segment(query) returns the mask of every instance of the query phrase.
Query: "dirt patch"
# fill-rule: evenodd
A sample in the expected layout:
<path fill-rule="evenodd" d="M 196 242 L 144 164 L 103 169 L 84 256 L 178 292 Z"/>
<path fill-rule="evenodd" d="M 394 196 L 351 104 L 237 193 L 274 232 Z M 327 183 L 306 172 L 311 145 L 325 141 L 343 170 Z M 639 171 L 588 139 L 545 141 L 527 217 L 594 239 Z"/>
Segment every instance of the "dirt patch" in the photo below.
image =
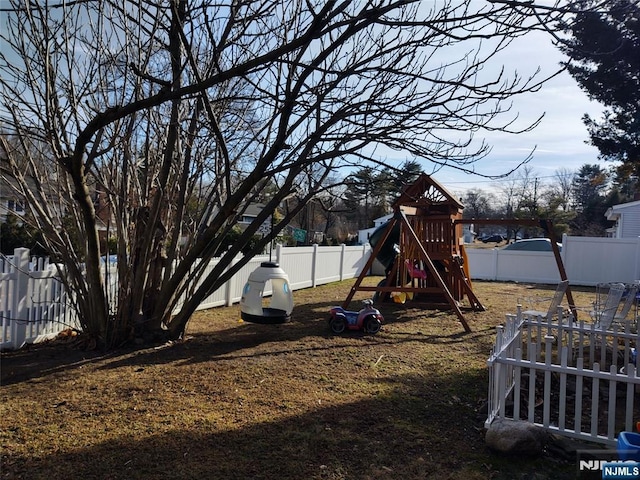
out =
<path fill-rule="evenodd" d="M 239 306 L 201 311 L 190 322 L 185 342 L 104 353 L 77 350 L 72 343 L 54 342 L 2 355 L 0 428 L 2 439 L 2 478 L 48 479 L 55 478 L 110 479 L 399 479 L 454 479 L 575 478 L 575 463 L 541 459 L 513 459 L 496 456 L 485 448 L 482 406 L 487 396 L 487 361 L 498 325 L 506 313 L 515 311 L 516 299 L 550 295 L 555 288 L 488 282 L 474 282 L 474 291 L 488 311 L 464 313 L 473 331 L 467 334 L 452 312 L 427 310 L 411 305 L 384 304 L 380 308 L 387 322 L 376 336 L 355 333 L 333 336 L 327 327 L 328 309 L 343 302 L 354 280 L 295 292 L 293 321 L 282 325 L 257 325 L 240 322 Z M 594 293 L 585 289 L 573 295 L 587 305 Z M 357 309 L 366 292 L 358 293 L 350 307 Z M 380 278 L 370 277 L 366 284 L 376 285 Z"/>

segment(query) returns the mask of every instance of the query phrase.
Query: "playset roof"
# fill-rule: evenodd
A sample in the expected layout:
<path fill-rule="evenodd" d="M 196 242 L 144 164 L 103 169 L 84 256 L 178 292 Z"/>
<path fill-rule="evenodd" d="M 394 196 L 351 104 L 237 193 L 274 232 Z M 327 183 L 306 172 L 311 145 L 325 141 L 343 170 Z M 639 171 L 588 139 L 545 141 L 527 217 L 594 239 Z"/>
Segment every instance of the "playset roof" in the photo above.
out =
<path fill-rule="evenodd" d="M 459 212 L 465 207 L 457 198 L 442 185 L 429 175 L 422 173 L 413 184 L 407 187 L 393 205 L 395 210 L 402 206 L 410 206 L 431 210 L 436 206 L 441 211 L 444 209 L 450 212 Z"/>

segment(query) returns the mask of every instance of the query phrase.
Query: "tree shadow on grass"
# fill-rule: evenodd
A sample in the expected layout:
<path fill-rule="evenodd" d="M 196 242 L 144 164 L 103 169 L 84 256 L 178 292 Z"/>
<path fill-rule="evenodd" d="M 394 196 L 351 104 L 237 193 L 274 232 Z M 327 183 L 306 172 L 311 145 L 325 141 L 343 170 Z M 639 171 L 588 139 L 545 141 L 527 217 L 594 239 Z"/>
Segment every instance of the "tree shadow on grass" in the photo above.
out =
<path fill-rule="evenodd" d="M 58 452 L 22 457 L 5 450 L 3 456 L 3 478 L 49 479 L 53 478 L 118 479 L 297 479 L 481 479 L 547 478 L 559 480 L 573 478 L 575 468 L 541 459 L 501 459 L 491 454 L 484 445 L 481 424 L 473 400 L 463 394 L 451 395 L 466 386 L 477 385 L 483 372 L 474 371 L 462 374 L 433 377 L 427 383 L 422 376 L 407 375 L 381 380 L 380 393 L 352 403 L 311 408 L 307 413 L 295 416 L 277 413 L 272 420 L 247 424 L 241 428 L 221 430 L 215 421 L 205 417 L 186 428 L 169 424 L 165 432 L 156 433 L 143 430 L 136 436 L 115 434 L 113 439 L 92 445 L 72 446 L 73 442 L 67 442 Z M 534 472 L 536 477 L 522 476 L 527 472 Z"/>
<path fill-rule="evenodd" d="M 225 357 L 240 351 L 251 357 L 257 355 L 251 349 L 270 342 L 295 344 L 293 348 L 283 347 L 282 352 L 306 348 L 310 350 L 329 348 L 337 348 L 335 344 L 330 346 L 319 346 L 317 340 L 329 338 L 330 334 L 326 321 L 331 307 L 343 303 L 341 298 L 319 302 L 304 302 L 294 307 L 293 322 L 282 325 L 240 325 L 236 322 L 239 317 L 239 307 L 213 309 L 226 314 L 216 316 L 226 318 L 226 327 L 212 332 L 186 333 L 194 339 L 167 349 L 162 346 L 128 346 L 111 352 L 89 351 L 80 350 L 62 342 L 55 342 L 30 346 L 18 351 L 1 353 L 0 384 L 7 385 L 47 376 L 98 362 L 115 366 L 125 364 L 135 365 L 153 362 L 166 363 L 181 359 L 186 362 L 196 362 Z M 364 344 L 368 342 L 381 342 L 416 341 L 443 343 L 470 342 L 476 353 L 489 355 L 489 348 L 484 352 L 486 342 L 477 342 L 478 335 L 484 337 L 495 334 L 494 330 L 474 324 L 471 316 L 470 324 L 473 332 L 469 334 L 465 333 L 457 318 L 450 312 L 417 308 L 410 304 L 402 305 L 387 302 L 378 305 L 386 320 L 387 327 L 376 337 L 349 332 L 348 337 L 357 339 Z M 443 323 L 443 333 L 426 334 L 418 330 L 411 332 L 395 330 L 394 325 L 411 324 L 417 317 L 426 318 L 430 321 Z M 554 290 L 555 286 L 536 285 L 531 287 L 541 290 Z M 359 309 L 359 300 L 352 300 L 351 308 Z M 326 292 L 319 290 L 312 293 L 323 296 Z M 573 288 L 577 290 L 590 291 L 594 289 Z M 519 289 L 528 287 L 514 284 Z"/>
<path fill-rule="evenodd" d="M 186 342 L 169 347 L 140 350 L 131 355 L 123 356 L 105 361 L 99 369 L 112 369 L 127 366 L 150 364 L 156 365 L 174 363 L 178 365 L 197 364 L 205 362 L 278 356 L 291 354 L 308 355 L 324 352 L 335 352 L 352 348 L 375 346 L 392 348 L 405 343 L 414 342 L 437 345 L 468 344 L 468 353 L 479 353 L 488 356 L 490 352 L 484 350 L 485 342 L 479 341 L 495 335 L 495 329 L 483 329 L 473 333 L 458 332 L 437 334 L 424 333 L 418 330 L 412 332 L 402 331 L 390 331 L 390 325 L 375 336 L 359 332 L 349 332 L 339 335 L 334 335 L 329 332 L 324 319 L 320 320 L 311 319 L 303 322 L 293 321 L 286 325 L 275 326 L 246 324 L 219 331 L 214 334 L 200 333 L 195 334 Z"/>
<path fill-rule="evenodd" d="M 74 348 L 73 344 L 63 340 L 31 345 L 17 351 L 3 353 L 0 384 L 8 385 L 67 371 L 90 364 L 100 364 L 100 368 L 113 368 L 151 364 L 166 364 L 175 362 L 196 363 L 218 359 L 261 356 L 260 346 L 274 343 L 281 344 L 281 348 L 268 347 L 267 355 L 309 351 L 309 352 L 351 347 L 352 343 L 327 343 L 332 336 L 327 323 L 331 301 L 300 305 L 294 309 L 293 321 L 285 324 L 269 325 L 238 323 L 232 319 L 237 313 L 237 307 L 231 307 L 224 328 L 207 332 L 187 333 L 187 341 L 160 345 L 127 346 L 110 352 L 86 351 Z M 392 305 L 381 305 L 381 311 L 385 316 L 387 326 L 377 335 L 370 335 L 359 332 L 348 332 L 341 336 L 361 345 L 375 344 L 390 345 L 411 341 L 430 343 L 456 343 L 472 341 L 475 336 L 493 335 L 494 331 L 485 329 L 471 334 L 465 333 L 457 322 L 455 315 L 433 310 L 399 308 Z M 417 315 L 454 326 L 455 331 L 432 334 L 426 334 L 418 330 L 414 332 L 387 332 L 395 324 L 407 324 Z"/>

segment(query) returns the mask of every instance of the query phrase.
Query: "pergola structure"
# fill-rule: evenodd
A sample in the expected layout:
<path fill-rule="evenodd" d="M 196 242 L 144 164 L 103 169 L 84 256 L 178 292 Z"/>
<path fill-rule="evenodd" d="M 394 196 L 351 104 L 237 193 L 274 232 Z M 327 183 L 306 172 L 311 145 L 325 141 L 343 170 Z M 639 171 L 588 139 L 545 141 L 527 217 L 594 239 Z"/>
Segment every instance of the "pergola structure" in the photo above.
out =
<path fill-rule="evenodd" d="M 406 188 L 393 206 L 394 216 L 379 233 L 377 240 L 372 241 L 373 251 L 367 263 L 351 289 L 343 305 L 346 310 L 356 291 L 372 291 L 378 293 L 378 298 L 383 301 L 393 295 L 401 294 L 428 308 L 451 308 L 455 313 L 467 333 L 471 330 L 461 310 L 462 301 L 466 295 L 469 308 L 474 311 L 485 311 L 484 307 L 473 292 L 463 244 L 462 228 L 464 223 L 485 224 L 523 224 L 541 226 L 550 237 L 562 280 L 567 278 L 556 244 L 550 222 L 546 221 L 500 220 L 474 220 L 462 219 L 463 204 L 434 179 L 423 173 L 412 185 Z M 377 286 L 363 286 L 362 282 L 377 257 L 384 265 L 387 272 L 386 279 Z M 566 291 L 572 305 L 570 290 Z M 389 255 L 390 246 L 396 249 Z"/>

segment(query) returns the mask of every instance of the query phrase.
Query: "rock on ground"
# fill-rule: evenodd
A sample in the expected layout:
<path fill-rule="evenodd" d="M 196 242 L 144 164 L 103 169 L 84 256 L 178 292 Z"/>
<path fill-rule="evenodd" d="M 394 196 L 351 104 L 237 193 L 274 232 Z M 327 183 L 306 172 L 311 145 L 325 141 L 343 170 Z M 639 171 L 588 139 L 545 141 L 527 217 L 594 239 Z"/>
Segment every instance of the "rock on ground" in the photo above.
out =
<path fill-rule="evenodd" d="M 509 419 L 497 419 L 492 422 L 487 431 L 485 437 L 485 441 L 489 448 L 501 453 L 508 454 L 517 454 L 531 456 L 537 456 L 542 454 L 547 440 L 547 433 L 541 428 L 524 421 L 513 420 Z"/>

